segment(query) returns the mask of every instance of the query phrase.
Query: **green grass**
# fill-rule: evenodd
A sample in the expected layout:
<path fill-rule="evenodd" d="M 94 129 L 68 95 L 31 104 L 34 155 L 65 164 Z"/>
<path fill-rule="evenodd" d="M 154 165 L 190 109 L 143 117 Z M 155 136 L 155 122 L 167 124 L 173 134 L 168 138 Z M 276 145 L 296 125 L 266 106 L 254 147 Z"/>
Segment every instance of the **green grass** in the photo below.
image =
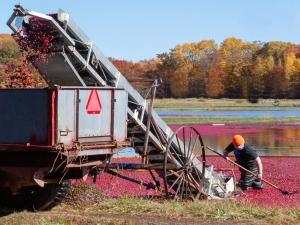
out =
<path fill-rule="evenodd" d="M 41 221 L 41 223 L 39 224 L 44 225 L 65 225 L 62 223 L 53 223 L 45 221 Z"/>
<path fill-rule="evenodd" d="M 235 221 L 237 222 L 243 220 L 261 222 L 268 222 L 284 224 L 285 221 L 300 222 L 300 213 L 299 209 L 279 209 L 258 207 L 245 203 L 237 202 L 233 200 L 215 201 L 190 201 L 186 202 L 172 201 L 164 201 L 162 202 L 130 197 L 123 197 L 115 199 L 111 199 L 95 205 L 89 209 L 89 210 L 101 213 L 137 216 L 157 216 L 165 218 L 190 219 L 196 219 L 224 221 Z"/>
<path fill-rule="evenodd" d="M 246 99 L 221 99 L 199 98 L 189 98 L 181 99 L 167 98 L 165 99 L 157 99 L 156 98 L 154 108 L 159 111 L 162 110 L 241 110 L 270 109 L 294 109 L 300 107 L 300 100 L 296 99 L 279 99 L 279 105 L 274 105 L 274 99 L 261 99 L 255 104 L 251 103 Z"/>
<path fill-rule="evenodd" d="M 246 99 L 212 99 L 206 98 L 188 98 L 186 99 L 155 99 L 155 110 L 158 111 L 172 110 L 176 111 L 191 110 L 205 110 L 210 111 L 231 110 L 235 111 L 242 110 L 279 110 L 300 109 L 300 100 L 296 99 L 282 99 L 278 100 L 280 105 L 274 105 L 274 99 L 261 99 L 255 104 L 251 103 Z M 244 118 L 240 117 L 234 118 L 214 118 L 195 116 L 168 116 L 163 119 L 169 124 L 182 124 L 225 123 L 283 123 L 300 122 L 300 118 L 290 117 L 292 118 L 282 118 L 262 117 Z"/>
<path fill-rule="evenodd" d="M 195 124 L 216 123 L 287 123 L 300 122 L 300 118 L 273 118 L 269 117 L 247 118 L 196 118 L 192 119 L 179 117 L 177 118 L 172 117 L 174 118 L 164 118 L 164 121 L 168 124 Z"/>
<path fill-rule="evenodd" d="M 62 205 L 49 212 L 41 212 L 35 213 L 23 212 L 11 214 L 0 219 L 0 224 L 37 224 L 46 225 L 97 224 L 157 224 L 161 223 L 168 224 L 173 224 L 179 221 L 189 223 L 202 222 L 206 224 L 218 222 L 223 222 L 233 224 L 237 224 L 243 222 L 247 224 L 300 224 L 300 208 L 288 209 L 284 209 L 257 207 L 247 203 L 237 202 L 233 200 L 211 201 L 186 201 L 186 202 L 158 200 L 152 200 L 133 197 L 121 197 L 119 198 L 108 198 L 103 201 L 84 208 L 80 207 L 76 208 L 66 205 Z"/>

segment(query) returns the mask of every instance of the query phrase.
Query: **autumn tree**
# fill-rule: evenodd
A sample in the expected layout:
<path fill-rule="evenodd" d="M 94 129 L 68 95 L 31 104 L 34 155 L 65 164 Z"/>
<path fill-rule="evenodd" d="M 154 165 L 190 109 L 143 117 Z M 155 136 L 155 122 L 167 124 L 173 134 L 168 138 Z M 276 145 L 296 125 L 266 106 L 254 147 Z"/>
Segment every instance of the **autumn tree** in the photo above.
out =
<path fill-rule="evenodd" d="M 225 75 L 224 79 L 225 91 L 225 96 L 234 98 L 247 97 L 248 95 L 248 87 L 247 80 L 249 69 L 247 68 L 253 64 L 253 54 L 256 50 L 256 45 L 252 43 L 244 42 L 240 39 L 232 38 L 228 38 L 223 41 L 219 49 L 219 52 L 222 59 L 223 71 Z"/>
<path fill-rule="evenodd" d="M 262 48 L 257 51 L 256 56 L 257 58 L 268 59 L 269 64 L 273 67 L 268 74 L 265 75 L 265 89 L 266 97 L 270 98 L 281 98 L 287 96 L 289 79 L 285 71 L 285 51 L 289 48 L 293 46 L 291 43 L 283 42 L 266 42 L 262 47 Z"/>
<path fill-rule="evenodd" d="M 285 50 L 284 59 L 285 64 L 284 66 L 286 79 L 288 80 L 288 97 L 295 98 L 299 98 L 300 96 L 300 47 L 298 46 L 291 46 Z"/>
<path fill-rule="evenodd" d="M 12 36 L 3 34 L 0 37 L 0 88 L 27 88 L 31 87 L 31 88 L 35 87 L 42 88 L 47 86 L 46 82 L 39 73 L 29 61 L 28 59 L 29 53 L 21 50 L 16 42 Z"/>
<path fill-rule="evenodd" d="M 160 63 L 157 66 L 157 70 L 155 74 L 157 74 L 157 78 L 159 78 L 162 82 L 158 90 L 158 96 L 163 97 L 172 97 L 171 90 L 171 77 L 176 67 L 175 63 L 170 53 L 166 52 L 162 53 L 157 55 L 157 56 Z"/>
<path fill-rule="evenodd" d="M 12 61 L 16 62 L 21 56 L 21 53 L 19 48 L 17 44 L 13 38 L 9 35 L 2 34 L 1 36 L 0 34 L 0 63 L 7 63 Z"/>
<path fill-rule="evenodd" d="M 157 70 L 156 68 L 160 61 L 158 59 L 148 60 L 143 60 L 135 63 L 130 61 L 114 59 L 110 58 L 112 62 L 117 68 L 128 80 L 144 97 L 148 92 L 148 91 L 151 86 L 154 79 L 158 79 L 156 75 Z"/>
<path fill-rule="evenodd" d="M 189 78 L 189 87 L 190 93 L 188 94 L 192 97 L 207 97 L 207 87 L 209 84 L 209 69 L 215 67 L 215 60 L 217 53 L 217 46 L 215 42 L 211 40 L 205 40 L 194 44 L 191 46 L 192 52 L 191 51 L 190 63 L 193 67 L 190 73 Z M 218 79 L 215 79 L 215 83 L 219 81 Z M 218 83 L 214 86 L 218 88 Z"/>
<path fill-rule="evenodd" d="M 201 97 L 206 96 L 206 88 L 208 80 L 208 70 L 213 64 L 215 55 L 217 51 L 217 46 L 215 42 L 211 40 L 206 40 L 201 42 L 178 45 L 168 53 L 165 53 L 158 56 L 162 62 L 158 67 L 158 69 L 163 75 L 164 80 L 169 84 L 165 87 L 170 87 L 170 94 L 179 97 Z"/>
<path fill-rule="evenodd" d="M 220 97 L 224 96 L 224 92 L 225 88 L 224 83 L 224 74 L 225 76 L 224 69 L 225 63 L 223 59 L 220 56 L 219 52 L 217 51 L 214 55 L 213 60 L 209 68 L 208 69 L 208 73 L 206 87 L 206 93 L 207 97 L 217 98 Z"/>

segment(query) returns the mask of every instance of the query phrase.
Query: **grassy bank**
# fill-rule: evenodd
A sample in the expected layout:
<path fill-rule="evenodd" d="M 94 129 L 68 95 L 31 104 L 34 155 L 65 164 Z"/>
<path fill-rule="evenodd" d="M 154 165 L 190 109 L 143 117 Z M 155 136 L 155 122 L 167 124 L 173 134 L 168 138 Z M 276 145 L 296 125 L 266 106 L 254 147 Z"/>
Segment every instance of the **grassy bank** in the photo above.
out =
<path fill-rule="evenodd" d="M 267 109 L 278 109 L 299 108 L 300 106 L 300 99 L 281 99 L 277 100 L 271 99 L 259 99 L 258 103 L 253 104 L 246 99 L 216 99 L 196 98 L 176 99 L 170 98 L 165 99 L 155 99 L 155 109 L 159 111 L 160 110 L 170 110 L 168 109 L 175 110 L 244 110 Z"/>
<path fill-rule="evenodd" d="M 164 118 L 164 121 L 168 124 L 196 124 L 217 123 L 274 123 L 272 124 L 281 123 L 291 123 L 300 122 L 300 118 L 267 118 L 262 117 L 256 118 L 190 118 L 178 117 L 174 117 L 172 118 Z"/>
<path fill-rule="evenodd" d="M 49 212 L 43 212 L 35 213 L 25 212 L 13 213 L 0 219 L 0 224 L 40 224 L 44 225 L 79 224 L 85 225 L 96 224 L 209 224 L 217 224 L 221 222 L 224 224 L 282 224 L 296 224 L 300 223 L 300 209 L 277 209 L 256 207 L 251 205 L 230 200 L 222 201 L 201 201 L 187 202 L 147 200 L 139 198 L 127 197 L 123 197 L 118 199 L 108 198 L 98 203 L 84 207 L 71 207 L 67 205 L 63 205 L 55 208 Z"/>
<path fill-rule="evenodd" d="M 185 99 L 155 99 L 155 108 L 158 112 L 168 110 L 174 111 L 193 110 L 205 110 L 209 111 L 232 110 L 236 111 L 241 110 L 279 110 L 300 109 L 300 100 L 282 99 L 277 100 L 271 99 L 261 99 L 255 104 L 251 103 L 246 99 L 215 99 L 193 98 L 189 98 Z M 172 115 L 163 118 L 169 124 L 188 124 L 211 123 L 289 123 L 300 122 L 300 117 L 280 118 L 275 118 L 267 116 L 263 117 L 255 117 L 251 118 L 235 117 L 214 118 L 192 115 L 194 116 L 170 116 Z"/>

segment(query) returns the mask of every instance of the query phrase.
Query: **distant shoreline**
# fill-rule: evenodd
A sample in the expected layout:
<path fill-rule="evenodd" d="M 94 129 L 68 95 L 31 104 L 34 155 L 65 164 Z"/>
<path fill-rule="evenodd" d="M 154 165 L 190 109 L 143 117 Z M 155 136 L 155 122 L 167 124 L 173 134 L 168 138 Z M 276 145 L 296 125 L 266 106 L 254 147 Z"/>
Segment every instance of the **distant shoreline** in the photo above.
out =
<path fill-rule="evenodd" d="M 170 110 L 265 110 L 272 110 L 295 109 L 300 108 L 300 99 L 259 99 L 257 103 L 251 103 L 246 99 L 231 99 L 223 98 L 219 99 L 203 98 L 177 98 L 179 99 L 171 98 L 165 98 L 161 99 L 155 99 L 154 106 L 155 110 L 159 111 Z"/>
<path fill-rule="evenodd" d="M 244 123 L 246 124 L 251 123 L 255 124 L 256 123 L 264 123 L 281 124 L 300 123 L 300 118 L 202 118 L 191 119 L 185 118 L 163 118 L 163 119 L 166 123 L 170 125 L 175 124 L 209 124 L 216 123 L 214 124 L 223 123 Z"/>
<path fill-rule="evenodd" d="M 194 98 L 179 99 L 169 98 L 170 99 L 164 98 L 166 99 L 155 99 L 155 109 L 157 112 L 170 111 L 193 111 L 197 110 L 210 111 L 238 111 L 247 110 L 251 111 L 258 110 L 300 110 L 300 99 L 259 99 L 258 103 L 251 103 L 246 99 L 216 99 Z M 194 124 L 217 123 L 300 123 L 300 117 L 287 117 L 283 118 L 265 117 L 253 117 L 248 118 L 238 117 L 216 117 L 218 118 L 213 117 L 192 115 L 171 115 L 169 116 L 164 116 L 163 118 L 166 123 L 171 124 Z"/>

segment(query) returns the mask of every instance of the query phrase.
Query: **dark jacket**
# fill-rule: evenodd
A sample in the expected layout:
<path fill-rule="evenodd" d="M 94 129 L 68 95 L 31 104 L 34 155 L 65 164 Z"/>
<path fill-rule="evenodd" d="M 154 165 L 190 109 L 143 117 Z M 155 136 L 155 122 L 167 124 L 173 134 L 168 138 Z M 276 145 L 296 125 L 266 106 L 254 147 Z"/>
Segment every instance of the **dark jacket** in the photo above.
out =
<path fill-rule="evenodd" d="M 247 143 L 245 143 L 244 148 L 240 150 L 239 149 L 235 149 L 233 144 L 231 143 L 226 147 L 225 152 L 229 153 L 233 151 L 237 162 L 239 164 L 247 169 L 251 170 L 253 167 L 257 167 L 256 162 L 258 155 L 256 151 L 252 146 Z"/>

